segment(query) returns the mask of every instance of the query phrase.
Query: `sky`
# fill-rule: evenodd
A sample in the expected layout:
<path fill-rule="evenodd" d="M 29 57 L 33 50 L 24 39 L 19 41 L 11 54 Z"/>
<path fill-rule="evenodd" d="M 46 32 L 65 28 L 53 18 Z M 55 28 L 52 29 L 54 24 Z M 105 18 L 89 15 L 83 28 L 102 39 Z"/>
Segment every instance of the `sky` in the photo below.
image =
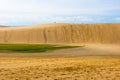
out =
<path fill-rule="evenodd" d="M 91 23 L 89 24 L 96 23 L 120 23 L 120 0 L 0 0 L 0 25 L 18 26 L 25 25 L 43 24 L 50 23 L 55 23 L 53 22 L 60 23 L 74 23 L 81 24 Z"/>

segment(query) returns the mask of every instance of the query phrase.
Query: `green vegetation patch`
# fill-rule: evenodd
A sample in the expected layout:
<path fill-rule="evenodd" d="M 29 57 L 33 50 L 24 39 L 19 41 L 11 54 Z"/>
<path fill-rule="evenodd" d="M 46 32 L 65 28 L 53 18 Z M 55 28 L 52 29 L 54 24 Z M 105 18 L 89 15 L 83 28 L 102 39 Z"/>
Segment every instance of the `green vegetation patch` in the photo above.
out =
<path fill-rule="evenodd" d="M 57 45 L 43 44 L 0 44 L 0 53 L 33 53 L 46 52 L 50 51 L 63 49 L 74 48 L 79 47 L 77 46 L 65 46 Z"/>

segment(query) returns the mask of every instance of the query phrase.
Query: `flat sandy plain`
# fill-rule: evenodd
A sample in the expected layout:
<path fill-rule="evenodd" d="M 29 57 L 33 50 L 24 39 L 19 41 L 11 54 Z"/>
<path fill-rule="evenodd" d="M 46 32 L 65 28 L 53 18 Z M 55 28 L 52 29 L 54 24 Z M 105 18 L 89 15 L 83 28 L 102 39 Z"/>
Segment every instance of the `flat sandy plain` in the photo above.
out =
<path fill-rule="evenodd" d="M 81 48 L 77 48 L 61 50 L 53 51 L 54 52 L 42 53 L 24 54 L 13 54 L 1 53 L 0 56 L 0 80 L 120 80 L 120 47 L 116 45 L 85 45 L 86 47 Z"/>

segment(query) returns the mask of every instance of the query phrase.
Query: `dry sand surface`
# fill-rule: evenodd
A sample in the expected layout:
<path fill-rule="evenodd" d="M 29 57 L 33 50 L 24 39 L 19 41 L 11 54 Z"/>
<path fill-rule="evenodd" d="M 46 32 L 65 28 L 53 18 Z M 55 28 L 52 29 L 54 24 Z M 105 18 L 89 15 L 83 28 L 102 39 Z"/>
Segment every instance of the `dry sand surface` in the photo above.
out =
<path fill-rule="evenodd" d="M 0 80 L 120 80 L 120 24 L 80 24 L 82 25 L 76 24 L 49 24 L 47 25 L 37 25 L 25 27 L 0 27 L 0 43 L 27 43 L 25 44 L 30 43 L 30 44 L 34 43 L 41 44 L 39 43 L 45 44 L 43 43 L 58 44 L 62 44 L 77 45 L 79 46 L 84 45 L 84 47 L 80 48 L 67 49 L 59 50 L 51 52 L 43 53 L 29 53 L 31 54 L 25 53 L 15 53 L 11 54 L 5 53 L 0 53 Z"/>
<path fill-rule="evenodd" d="M 120 78 L 120 58 L 106 57 L 86 57 L 68 58 L 49 58 L 31 57 L 1 57 L 0 60 L 0 80 L 119 80 Z"/>
<path fill-rule="evenodd" d="M 115 45 L 111 44 L 105 44 L 107 45 L 103 44 L 87 44 L 85 45 L 81 45 L 85 47 L 82 47 L 78 48 L 66 49 L 58 50 L 50 52 L 42 53 L 29 53 L 31 54 L 27 53 L 22 54 L 24 53 L 12 53 L 14 54 L 10 53 L 0 53 L 1 58 L 2 57 L 6 57 L 4 56 L 8 57 L 6 56 L 16 57 L 20 57 L 18 56 L 25 57 L 23 56 L 29 57 L 33 56 L 46 57 L 73 57 L 88 56 L 120 56 L 120 45 L 113 44 Z M 70 44 L 68 45 L 76 46 L 80 46 L 80 44 Z"/>
<path fill-rule="evenodd" d="M 57 24 L 49 24 L 41 25 L 37 25 L 22 27 L 5 27 L 0 28 L 0 43 L 81 43 L 79 44 L 88 43 L 92 43 L 90 44 L 99 43 L 107 43 L 105 44 L 114 43 L 119 44 L 120 42 L 120 35 L 119 37 L 120 31 L 120 24 L 59 24 L 55 23 Z"/>
<path fill-rule="evenodd" d="M 62 50 L 58 50 L 53 52 L 45 53 L 39 53 L 25 54 L 21 53 L 17 54 L 18 53 L 10 54 L 0 54 L 0 80 L 119 80 L 120 78 L 120 47 L 116 45 L 104 45 L 98 44 L 100 45 L 91 44 L 87 44 L 86 47 L 80 48 L 68 49 Z M 79 45 L 77 44 L 70 44 L 73 45 Z"/>

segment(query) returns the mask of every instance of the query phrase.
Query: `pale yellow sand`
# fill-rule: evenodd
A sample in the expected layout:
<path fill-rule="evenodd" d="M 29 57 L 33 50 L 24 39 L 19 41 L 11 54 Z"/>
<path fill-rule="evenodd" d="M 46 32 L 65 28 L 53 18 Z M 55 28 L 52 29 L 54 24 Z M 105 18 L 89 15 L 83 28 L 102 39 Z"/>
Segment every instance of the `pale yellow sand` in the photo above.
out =
<path fill-rule="evenodd" d="M 36 44 L 43 43 L 70 43 L 89 44 L 95 44 L 93 43 L 102 44 L 119 44 L 120 42 L 120 24 L 47 24 L 45 25 L 36 25 L 24 27 L 8 27 L 0 28 L 0 43 L 38 43 Z"/>
<path fill-rule="evenodd" d="M 62 44 L 73 45 L 73 46 L 77 45 L 81 46 L 82 45 L 85 47 L 81 48 L 77 48 L 61 50 L 45 53 L 34 53 L 30 54 L 16 53 L 12 54 L 4 53 L 0 53 L 0 80 L 119 80 L 120 78 L 120 28 L 120 24 L 88 24 L 90 25 L 83 24 L 79 25 L 75 24 L 50 24 L 46 25 L 38 25 L 23 27 L 9 27 L 11 28 L 5 27 L 0 27 L 0 43 L 12 43 L 10 44 L 17 43 L 30 43 L 30 44 L 34 43 L 38 44 L 42 43 L 43 44 L 47 43 L 54 44 Z"/>

